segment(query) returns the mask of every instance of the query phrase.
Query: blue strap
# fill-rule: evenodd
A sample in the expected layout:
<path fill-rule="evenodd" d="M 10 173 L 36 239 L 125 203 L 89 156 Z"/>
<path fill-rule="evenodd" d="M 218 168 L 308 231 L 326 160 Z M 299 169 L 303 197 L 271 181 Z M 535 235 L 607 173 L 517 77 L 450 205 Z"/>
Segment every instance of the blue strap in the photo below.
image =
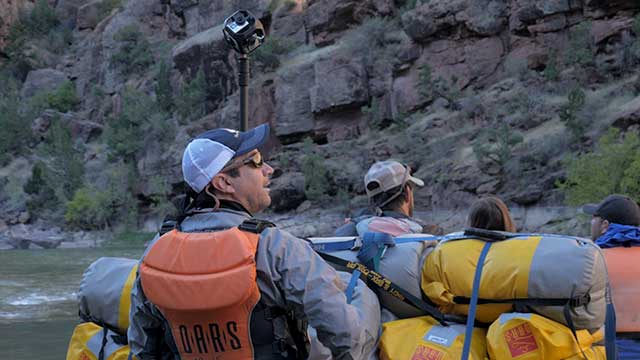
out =
<path fill-rule="evenodd" d="M 469 358 L 470 349 L 474 325 L 476 309 L 479 295 L 479 290 L 482 272 L 485 260 L 492 243 L 486 242 L 479 256 L 474 277 L 471 300 L 469 306 L 468 316 L 466 325 L 463 351 L 461 359 L 466 360 Z"/>
<path fill-rule="evenodd" d="M 362 246 L 357 255 L 358 260 L 367 267 L 377 272 L 379 271 L 379 264 L 380 258 L 386 246 L 396 246 L 393 237 L 389 234 L 377 232 L 367 232 L 363 235 L 362 242 Z"/>
<path fill-rule="evenodd" d="M 356 269 L 352 274 L 348 285 L 345 291 L 345 294 L 347 299 L 347 303 L 350 304 L 352 300 L 354 290 L 357 285 L 357 281 L 360 276 L 361 272 L 360 271 Z"/>
<path fill-rule="evenodd" d="M 606 358 L 616 360 L 618 359 L 618 355 L 616 345 L 616 317 L 614 305 L 611 300 L 611 291 L 610 286 L 611 285 L 607 284 L 606 292 L 605 296 L 607 304 L 606 307 L 605 330 L 605 342 Z"/>
<path fill-rule="evenodd" d="M 405 237 L 395 237 L 394 240 L 395 244 L 409 243 L 416 242 L 421 242 L 434 240 L 438 241 L 442 238 L 439 236 L 425 236 L 415 235 L 417 236 Z"/>

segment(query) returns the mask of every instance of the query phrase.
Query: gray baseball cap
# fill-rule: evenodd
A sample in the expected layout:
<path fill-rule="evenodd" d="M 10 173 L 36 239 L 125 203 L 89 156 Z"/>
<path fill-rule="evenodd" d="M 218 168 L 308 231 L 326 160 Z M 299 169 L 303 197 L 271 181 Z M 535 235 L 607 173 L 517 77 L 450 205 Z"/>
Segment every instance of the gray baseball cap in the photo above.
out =
<path fill-rule="evenodd" d="M 388 191 L 399 186 L 405 185 L 408 181 L 418 186 L 424 186 L 424 182 L 422 180 L 412 176 L 410 167 L 394 160 L 387 160 L 374 163 L 367 172 L 364 178 L 365 188 L 367 196 L 371 198 L 377 195 Z"/>

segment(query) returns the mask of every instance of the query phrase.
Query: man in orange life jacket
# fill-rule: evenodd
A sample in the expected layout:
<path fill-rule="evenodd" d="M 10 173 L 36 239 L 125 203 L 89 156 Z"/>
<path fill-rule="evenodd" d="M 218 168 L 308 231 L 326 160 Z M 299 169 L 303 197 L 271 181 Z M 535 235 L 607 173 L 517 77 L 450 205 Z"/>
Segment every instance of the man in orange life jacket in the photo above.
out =
<path fill-rule="evenodd" d="M 328 348 L 335 359 L 355 359 L 364 357 L 365 347 L 375 345 L 377 326 L 369 331 L 356 300 L 348 305 L 344 291 L 346 286 L 340 279 L 336 271 L 321 259 L 306 242 L 278 229 L 271 224 L 253 219 L 253 214 L 263 210 L 270 205 L 269 178 L 274 170 L 264 162 L 258 149 L 268 138 L 269 125 L 262 125 L 245 132 L 223 129 L 209 130 L 190 142 L 185 150 L 182 162 L 183 177 L 190 188 L 183 214 L 178 218 L 176 228 L 156 237 L 146 250 L 133 288 L 128 336 L 132 353 L 140 359 L 296 359 L 306 357 L 306 322 L 316 330 L 321 343 Z"/>
<path fill-rule="evenodd" d="M 591 237 L 603 250 L 607 263 L 609 279 L 611 285 L 613 302 L 616 309 L 617 324 L 616 329 L 616 342 L 620 359 L 640 359 L 640 208 L 637 203 L 627 196 L 621 195 L 610 195 L 599 204 L 588 204 L 583 207 L 584 212 L 593 216 L 591 222 Z"/>

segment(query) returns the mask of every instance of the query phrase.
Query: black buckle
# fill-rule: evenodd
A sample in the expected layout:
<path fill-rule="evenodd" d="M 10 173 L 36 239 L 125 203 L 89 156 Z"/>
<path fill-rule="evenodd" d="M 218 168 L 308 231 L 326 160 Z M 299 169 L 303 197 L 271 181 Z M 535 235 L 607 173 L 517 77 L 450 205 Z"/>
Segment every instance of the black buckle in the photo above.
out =
<path fill-rule="evenodd" d="M 249 232 L 257 234 L 261 234 L 266 228 L 271 227 L 275 227 L 275 224 L 269 221 L 251 218 L 251 219 L 246 220 L 238 227 L 240 230 Z"/>
<path fill-rule="evenodd" d="M 274 320 L 272 319 L 278 318 L 287 314 L 286 310 L 283 309 L 279 307 L 267 307 L 263 309 L 264 313 L 264 316 L 267 321 Z"/>
<path fill-rule="evenodd" d="M 159 231 L 159 233 L 161 236 L 173 230 L 174 229 L 178 228 L 178 224 L 177 220 L 170 216 L 167 216 L 163 221 L 161 227 Z"/>
<path fill-rule="evenodd" d="M 591 294 L 587 293 L 584 295 L 579 297 L 573 298 L 572 298 L 568 301 L 568 305 L 571 307 L 577 307 L 586 305 L 590 303 L 591 299 L 590 295 Z"/>
<path fill-rule="evenodd" d="M 281 355 L 281 356 L 286 358 L 288 355 L 288 346 L 287 342 L 283 339 L 276 339 L 272 344 L 272 350 L 274 354 L 276 354 Z"/>

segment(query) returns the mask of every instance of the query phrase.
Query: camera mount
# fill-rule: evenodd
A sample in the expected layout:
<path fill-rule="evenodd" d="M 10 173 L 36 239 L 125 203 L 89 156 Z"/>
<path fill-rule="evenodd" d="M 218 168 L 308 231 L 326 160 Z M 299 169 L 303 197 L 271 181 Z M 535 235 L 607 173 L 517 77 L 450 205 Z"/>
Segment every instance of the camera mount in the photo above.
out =
<path fill-rule="evenodd" d="M 227 18 L 224 23 L 223 33 L 226 41 L 238 54 L 240 98 L 240 105 L 241 131 L 246 131 L 248 128 L 248 97 L 249 69 L 248 54 L 258 48 L 265 41 L 265 32 L 262 23 L 250 12 L 246 10 L 239 10 Z"/>

